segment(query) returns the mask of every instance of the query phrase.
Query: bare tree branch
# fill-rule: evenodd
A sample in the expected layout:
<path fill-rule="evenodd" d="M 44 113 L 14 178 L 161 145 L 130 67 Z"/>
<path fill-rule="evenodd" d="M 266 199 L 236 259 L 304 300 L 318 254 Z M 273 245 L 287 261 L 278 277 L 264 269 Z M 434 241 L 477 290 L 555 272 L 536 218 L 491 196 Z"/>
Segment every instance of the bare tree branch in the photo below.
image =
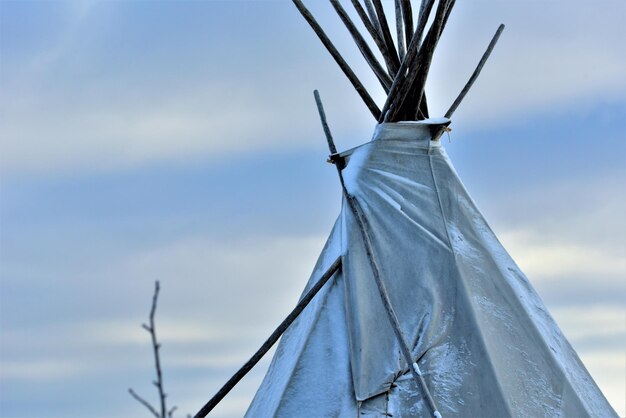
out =
<path fill-rule="evenodd" d="M 148 331 L 151 334 L 157 379 L 154 383 L 158 390 L 160 400 L 161 418 L 166 418 L 167 411 L 166 404 L 166 395 L 164 391 L 162 374 L 160 362 L 160 356 L 159 351 L 161 346 L 158 342 L 156 333 L 155 322 L 155 315 L 157 306 L 158 296 L 160 288 L 158 280 L 155 283 L 155 288 L 150 315 L 150 325 Z"/>
<path fill-rule="evenodd" d="M 173 418 L 173 414 L 178 408 L 177 406 L 173 406 L 168 412 L 168 414 L 167 412 L 168 418 Z"/>
<path fill-rule="evenodd" d="M 142 324 L 142 328 L 148 332 L 151 336 L 157 379 L 153 383 L 157 388 L 159 396 L 160 412 L 148 402 L 131 389 L 129 389 L 129 393 L 139 402 L 151 411 L 156 418 L 171 418 L 176 407 L 174 407 L 168 412 L 166 404 L 166 398 L 167 396 L 164 390 L 160 359 L 160 351 L 161 344 L 159 344 L 156 333 L 155 318 L 160 287 L 158 281 L 156 281 L 154 294 L 153 296 L 149 319 L 149 325 L 145 324 Z"/>
<path fill-rule="evenodd" d="M 159 414 L 158 413 L 154 407 L 148 402 L 140 396 L 131 388 L 129 388 L 128 391 L 132 397 L 147 408 L 156 418 L 160 418 Z"/>

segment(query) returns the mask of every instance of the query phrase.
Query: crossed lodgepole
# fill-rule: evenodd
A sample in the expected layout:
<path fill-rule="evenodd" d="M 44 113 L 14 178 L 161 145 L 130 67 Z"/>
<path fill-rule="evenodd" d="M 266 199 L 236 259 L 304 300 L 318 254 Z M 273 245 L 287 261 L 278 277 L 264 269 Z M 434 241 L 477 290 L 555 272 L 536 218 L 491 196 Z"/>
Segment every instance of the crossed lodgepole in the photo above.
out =
<path fill-rule="evenodd" d="M 287 329 L 295 320 L 329 279 L 333 277 L 336 272 L 340 270 L 342 265 L 341 256 L 339 256 L 315 284 L 301 299 L 297 305 L 292 311 L 275 330 L 265 342 L 257 351 L 221 388 L 194 416 L 194 418 L 202 418 L 206 416 L 262 358 L 278 340 Z"/>
<path fill-rule="evenodd" d="M 349 80 L 376 120 L 381 123 L 386 122 L 408 121 L 426 119 L 429 115 L 425 91 L 425 85 L 436 48 L 455 4 L 457 0 L 422 0 L 417 17 L 417 24 L 414 29 L 411 0 L 394 0 L 396 43 L 394 43 L 391 30 L 381 0 L 350 0 L 363 25 L 382 56 L 386 69 L 380 63 L 346 11 L 338 0 L 329 0 L 331 4 L 346 27 L 365 60 L 374 73 L 385 93 L 387 98 L 381 110 L 358 77 L 328 37 L 320 25 L 301 0 L 291 0 L 295 5 Z M 451 115 L 461 102 L 473 84 L 498 40 L 504 26 L 500 25 L 478 66 L 446 115 Z M 431 20 L 431 13 L 435 9 L 435 13 Z"/>
<path fill-rule="evenodd" d="M 361 21 L 382 55 L 387 71 L 378 61 L 368 45 L 338 0 L 329 0 L 387 95 L 382 111 L 301 0 L 292 0 L 295 5 L 349 80 L 374 117 L 379 122 L 396 122 L 402 120 L 419 120 L 429 117 L 424 87 L 434 52 L 456 0 L 439 0 L 430 28 L 426 31 L 427 23 L 436 0 L 421 0 L 415 29 L 410 0 L 394 0 L 397 50 L 395 46 L 381 0 L 363 0 L 365 7 L 357 0 L 350 0 Z M 393 309 L 373 253 L 366 221 L 357 200 L 346 191 L 342 176 L 343 162 L 338 157 L 332 136 L 327 124 L 319 93 L 315 91 L 315 98 L 326 138 L 331 152 L 331 159 L 336 165 L 344 195 L 360 230 L 373 275 L 390 322 L 412 374 L 418 385 L 422 390 L 434 417 L 441 417 L 417 364 L 412 359 L 410 351 L 402 334 L 398 319 Z M 302 298 L 293 310 L 257 351 L 193 417 L 204 418 L 258 362 L 277 341 L 324 285 L 342 268 L 341 255 Z M 450 118 L 462 101 L 476 80 L 504 29 L 501 24 L 470 78 L 444 116 Z M 442 132 L 437 132 L 432 137 L 437 138 Z"/>
<path fill-rule="evenodd" d="M 358 200 L 347 191 L 341 170 L 345 167 L 341 160 L 335 160 L 335 163 L 339 177 L 344 196 L 350 209 L 353 214 L 362 237 L 370 267 L 383 304 L 390 323 L 415 382 L 422 392 L 432 412 L 432 416 L 436 418 L 442 418 L 428 388 L 416 361 L 414 361 L 411 352 L 401 329 L 400 323 L 394 310 L 388 293 L 385 285 L 381 277 L 380 270 L 376 259 L 368 230 L 367 223 Z M 325 114 L 321 100 L 318 91 L 315 89 L 314 94 L 321 120 L 323 125 L 331 153 L 336 149 L 331 133 L 327 126 Z"/>

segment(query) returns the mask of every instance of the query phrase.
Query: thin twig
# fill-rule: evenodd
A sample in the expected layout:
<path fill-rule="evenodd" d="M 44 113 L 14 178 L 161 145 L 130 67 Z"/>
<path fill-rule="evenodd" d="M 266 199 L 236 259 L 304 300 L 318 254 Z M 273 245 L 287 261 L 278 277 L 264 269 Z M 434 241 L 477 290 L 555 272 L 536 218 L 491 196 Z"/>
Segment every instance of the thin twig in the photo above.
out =
<path fill-rule="evenodd" d="M 166 405 L 166 399 L 167 395 L 164 391 L 163 381 L 160 360 L 160 348 L 161 346 L 158 342 L 156 333 L 155 318 L 160 287 L 159 282 L 156 280 L 149 319 L 149 325 L 142 324 L 142 328 L 146 330 L 151 336 L 157 379 L 153 383 L 157 388 L 159 396 L 160 413 L 157 412 L 157 409 L 135 393 L 132 389 L 129 389 L 129 393 L 137 400 L 149 409 L 158 418 L 167 418 L 168 412 Z"/>
<path fill-rule="evenodd" d="M 418 10 L 418 21 L 422 19 L 423 19 L 425 11 L 426 11 L 427 3 L 428 0 L 421 0 L 419 12 Z M 421 38 L 420 41 L 421 43 Z"/>
<path fill-rule="evenodd" d="M 364 86 L 351 69 L 315 19 L 309 11 L 304 5 L 301 0 L 291 0 L 317 35 L 328 51 L 342 70 L 375 118 L 379 120 L 380 114 L 380 110 Z"/>
<path fill-rule="evenodd" d="M 501 24 L 494 35 L 491 41 L 473 73 L 468 81 L 454 102 L 447 111 L 445 115 L 446 118 L 450 118 L 462 101 L 476 80 L 494 48 L 505 26 Z"/>
<path fill-rule="evenodd" d="M 302 298 L 297 305 L 292 311 L 275 330 L 259 349 L 222 387 L 196 414 L 193 418 L 204 418 L 261 359 L 299 315 L 329 279 L 341 268 L 342 262 L 341 256 L 339 256 L 322 276 L 315 284 Z"/>
<path fill-rule="evenodd" d="M 173 418 L 173 414 L 178 408 L 177 406 L 173 406 L 168 412 L 168 418 Z"/>
<path fill-rule="evenodd" d="M 354 41 L 372 70 L 377 77 L 386 93 L 388 92 L 392 82 L 392 80 L 375 57 L 369 46 L 354 24 L 345 10 L 341 5 L 338 0 L 330 0 L 331 4 L 350 33 Z"/>
<path fill-rule="evenodd" d="M 154 407 L 148 402 L 140 396 L 131 388 L 129 388 L 128 391 L 132 397 L 147 408 L 156 418 L 160 418 L 160 416 Z"/>
<path fill-rule="evenodd" d="M 158 390 L 160 400 L 161 412 L 161 417 L 166 418 L 167 411 L 166 404 L 166 395 L 164 391 L 162 374 L 160 360 L 160 353 L 159 351 L 161 346 L 158 342 L 156 333 L 155 320 L 155 315 L 157 306 L 158 296 L 160 288 L 158 280 L 155 283 L 155 289 L 150 316 L 150 321 L 149 332 L 151 336 L 154 354 L 155 366 L 157 375 L 157 379 L 154 383 Z"/>

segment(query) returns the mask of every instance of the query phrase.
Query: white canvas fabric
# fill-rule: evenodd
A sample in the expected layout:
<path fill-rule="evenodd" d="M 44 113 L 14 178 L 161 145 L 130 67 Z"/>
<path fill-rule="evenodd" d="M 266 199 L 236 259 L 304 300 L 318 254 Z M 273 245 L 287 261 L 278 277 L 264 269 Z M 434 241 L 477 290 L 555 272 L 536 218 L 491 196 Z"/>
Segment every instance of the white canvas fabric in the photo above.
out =
<path fill-rule="evenodd" d="M 616 415 L 527 280 L 494 235 L 457 176 L 440 142 L 430 140 L 433 132 L 450 121 L 441 119 L 378 125 L 372 141 L 342 154 L 348 163 L 342 171 L 347 191 L 356 198 L 364 214 L 373 246 L 373 253 L 414 360 L 418 363 L 436 405 L 444 417 L 585 417 L 608 417 Z M 286 417 L 431 416 L 423 394 L 412 378 L 384 310 L 356 221 L 345 200 L 342 210 L 305 290 L 309 289 L 340 254 L 343 262 L 342 271 L 329 281 L 282 338 L 268 372 L 245 416 L 250 417 Z"/>

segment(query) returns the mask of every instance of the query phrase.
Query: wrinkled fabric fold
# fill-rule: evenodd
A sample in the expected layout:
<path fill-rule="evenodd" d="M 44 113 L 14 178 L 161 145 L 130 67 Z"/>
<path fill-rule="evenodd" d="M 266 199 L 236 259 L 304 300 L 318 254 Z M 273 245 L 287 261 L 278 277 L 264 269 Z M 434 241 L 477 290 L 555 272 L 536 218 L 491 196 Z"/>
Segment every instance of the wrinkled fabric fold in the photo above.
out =
<path fill-rule="evenodd" d="M 440 142 L 432 140 L 432 135 L 450 122 L 446 118 L 412 123 L 380 124 L 370 142 L 340 154 L 347 161 L 342 173 L 347 192 L 357 200 L 365 218 L 378 265 L 405 338 L 443 417 L 491 416 L 616 416 L 532 287 L 495 236 L 458 177 Z M 426 416 L 430 414 L 420 389 L 415 386 L 383 307 L 356 221 L 344 200 L 342 211 L 306 288 L 310 287 L 338 255 L 342 255 L 343 267 L 283 336 L 268 372 L 247 413 L 247 417 L 314 417 L 373 416 L 382 412 L 399 416 Z"/>

